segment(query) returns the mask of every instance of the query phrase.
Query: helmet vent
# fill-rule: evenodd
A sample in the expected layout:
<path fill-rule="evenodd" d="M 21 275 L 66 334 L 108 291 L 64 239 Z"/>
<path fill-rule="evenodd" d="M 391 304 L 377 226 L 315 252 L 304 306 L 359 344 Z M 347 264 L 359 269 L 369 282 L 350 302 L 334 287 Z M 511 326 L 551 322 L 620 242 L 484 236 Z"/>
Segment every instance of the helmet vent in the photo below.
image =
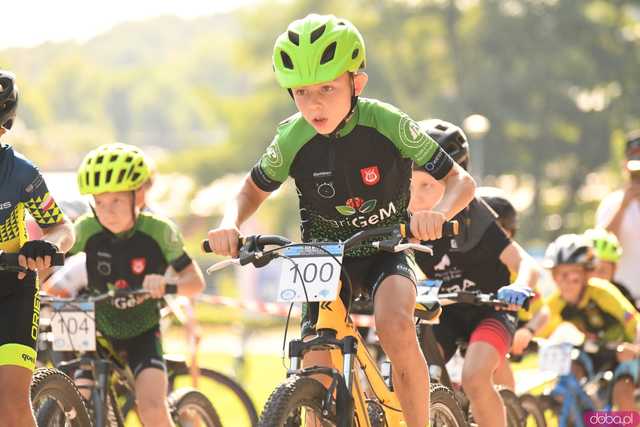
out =
<path fill-rule="evenodd" d="M 127 163 L 131 163 L 133 159 L 133 157 L 131 156 L 127 156 L 125 160 Z"/>
<path fill-rule="evenodd" d="M 104 159 L 105 158 L 101 155 L 96 158 L 96 164 L 102 164 L 102 163 Z"/>
<path fill-rule="evenodd" d="M 111 180 L 112 175 L 113 171 L 114 170 L 110 169 L 106 172 L 106 182 L 110 182 Z"/>
<path fill-rule="evenodd" d="M 291 59 L 287 53 L 281 50 L 280 53 L 283 64 L 284 67 L 293 71 L 294 67 Z"/>
<path fill-rule="evenodd" d="M 110 158 L 109 160 L 111 163 L 116 161 L 118 159 L 118 155 L 117 154 L 113 154 Z"/>
<path fill-rule="evenodd" d="M 338 25 L 346 26 L 344 25 L 346 25 L 344 21 L 341 21 L 336 24 Z"/>
<path fill-rule="evenodd" d="M 140 176 L 140 173 L 136 172 L 134 172 L 132 177 L 132 181 L 137 181 Z"/>
<path fill-rule="evenodd" d="M 322 55 L 320 62 L 321 65 L 330 62 L 334 57 L 337 45 L 338 44 L 334 41 L 325 49 Z"/>
<path fill-rule="evenodd" d="M 123 179 L 124 179 L 125 173 L 126 171 L 123 169 L 121 169 L 118 176 L 117 182 L 118 184 L 122 183 Z"/>
<path fill-rule="evenodd" d="M 326 28 L 326 25 L 322 25 L 313 31 L 310 36 L 310 43 L 313 44 L 316 40 L 320 38 L 324 32 Z"/>
<path fill-rule="evenodd" d="M 100 173 L 99 171 L 94 173 L 94 186 L 99 186 L 100 178 Z"/>
<path fill-rule="evenodd" d="M 356 47 L 352 53 L 352 59 L 354 59 L 358 56 L 359 52 L 359 49 L 357 48 Z"/>
<path fill-rule="evenodd" d="M 288 37 L 291 43 L 296 44 L 294 45 L 299 46 L 299 36 L 297 33 L 290 31 L 288 31 Z"/>

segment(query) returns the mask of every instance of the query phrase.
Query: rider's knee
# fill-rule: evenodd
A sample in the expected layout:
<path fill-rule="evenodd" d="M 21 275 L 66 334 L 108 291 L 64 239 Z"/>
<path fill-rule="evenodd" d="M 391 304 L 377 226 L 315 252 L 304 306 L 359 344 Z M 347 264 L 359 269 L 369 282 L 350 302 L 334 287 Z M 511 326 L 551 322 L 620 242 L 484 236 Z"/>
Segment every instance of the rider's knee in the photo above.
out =
<path fill-rule="evenodd" d="M 137 399 L 137 408 L 144 425 L 153 425 L 153 423 L 162 423 L 162 421 L 166 419 L 166 415 L 168 412 L 168 408 L 167 401 L 165 396 L 143 396 Z"/>
<path fill-rule="evenodd" d="M 461 380 L 463 388 L 467 394 L 471 396 L 480 393 L 484 393 L 489 388 L 493 387 L 492 379 L 490 374 L 479 370 L 463 370 Z"/>
<path fill-rule="evenodd" d="M 16 399 L 15 395 L 11 396 L 4 392 L 0 394 L 0 413 L 2 413 L 2 421 L 1 425 L 18 425 L 23 423 L 25 419 L 32 417 L 32 408 L 29 399 Z"/>
<path fill-rule="evenodd" d="M 415 325 L 413 317 L 411 313 L 406 313 L 398 308 L 383 310 L 375 315 L 376 326 L 378 335 L 382 341 L 389 340 L 406 340 L 407 338 L 416 339 Z"/>

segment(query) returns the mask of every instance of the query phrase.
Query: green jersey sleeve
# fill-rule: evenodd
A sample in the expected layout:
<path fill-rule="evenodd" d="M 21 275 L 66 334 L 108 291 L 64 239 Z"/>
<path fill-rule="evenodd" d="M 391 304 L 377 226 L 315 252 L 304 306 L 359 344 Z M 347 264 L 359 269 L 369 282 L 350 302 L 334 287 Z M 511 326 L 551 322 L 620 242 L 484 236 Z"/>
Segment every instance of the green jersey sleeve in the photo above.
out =
<path fill-rule="evenodd" d="M 181 234 L 173 222 L 165 218 L 161 218 L 152 213 L 142 212 L 136 224 L 136 228 L 140 231 L 152 237 L 158 244 L 167 262 L 178 272 L 187 267 L 192 261 L 186 252 L 184 246 L 184 242 Z"/>
<path fill-rule="evenodd" d="M 73 246 L 68 253 L 70 255 L 74 255 L 80 252 L 84 252 L 87 242 L 89 238 L 102 230 L 102 228 L 93 214 L 89 213 L 82 216 L 75 221 L 74 226 L 75 235 L 76 235 L 75 241 Z"/>
<path fill-rule="evenodd" d="M 299 112 L 281 123 L 273 140 L 252 170 L 251 177 L 258 187 L 264 191 L 274 191 L 286 180 L 289 175 L 291 165 L 297 153 L 304 144 L 314 137 L 316 133 L 312 126 L 307 123 Z"/>
<path fill-rule="evenodd" d="M 358 104 L 359 110 L 359 121 L 362 125 L 375 128 L 394 144 L 403 157 L 412 159 L 418 166 L 423 166 L 425 170 L 437 179 L 443 179 L 452 168 L 454 163 L 450 156 L 410 117 L 392 105 L 377 100 L 367 99 L 360 99 Z"/>

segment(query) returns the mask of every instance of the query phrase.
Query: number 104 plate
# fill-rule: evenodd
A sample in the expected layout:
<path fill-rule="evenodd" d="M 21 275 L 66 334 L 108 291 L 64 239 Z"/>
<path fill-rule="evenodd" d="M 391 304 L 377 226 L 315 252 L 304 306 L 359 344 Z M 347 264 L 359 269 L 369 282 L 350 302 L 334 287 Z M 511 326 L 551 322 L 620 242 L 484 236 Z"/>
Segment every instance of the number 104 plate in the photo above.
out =
<path fill-rule="evenodd" d="M 321 248 L 309 246 L 296 246 L 290 247 L 283 251 L 282 267 L 278 291 L 278 302 L 330 301 L 337 300 L 340 280 L 341 264 L 344 250 L 344 245 L 340 243 L 324 243 L 316 245 Z"/>
<path fill-rule="evenodd" d="M 94 304 L 91 302 L 86 302 L 69 304 L 55 302 L 52 306 L 54 311 L 52 316 L 51 323 L 53 338 L 53 351 L 94 351 L 96 347 L 95 338 L 95 315 Z"/>

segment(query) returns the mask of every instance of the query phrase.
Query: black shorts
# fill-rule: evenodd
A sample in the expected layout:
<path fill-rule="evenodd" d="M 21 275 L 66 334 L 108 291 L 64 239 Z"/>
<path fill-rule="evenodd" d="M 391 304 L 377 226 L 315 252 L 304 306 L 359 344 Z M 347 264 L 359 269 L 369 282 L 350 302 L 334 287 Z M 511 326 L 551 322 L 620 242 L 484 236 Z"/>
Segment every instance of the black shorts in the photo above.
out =
<path fill-rule="evenodd" d="M 39 288 L 34 274 L 29 274 L 26 278 L 18 283 L 11 292 L 0 297 L 0 366 L 5 365 L 21 366 L 31 370 L 35 368 L 36 352 L 36 343 L 38 335 L 40 308 Z"/>
<path fill-rule="evenodd" d="M 127 362 L 135 377 L 137 377 L 141 371 L 147 368 L 154 368 L 166 371 L 166 365 L 163 356 L 161 337 L 159 326 L 153 328 L 135 337 L 124 339 L 107 338 L 114 350 Z M 91 378 L 91 373 L 85 370 L 76 372 L 75 378 Z"/>
<path fill-rule="evenodd" d="M 468 342 L 481 341 L 486 342 L 494 347 L 502 357 L 506 356 L 511 346 L 517 323 L 517 312 L 497 311 L 488 307 L 481 307 L 464 304 L 459 304 L 454 306 L 444 308 L 439 324 L 434 325 L 433 329 L 437 342 L 443 348 L 445 361 L 449 360 L 455 353 L 460 342 Z"/>
<path fill-rule="evenodd" d="M 360 296 L 367 300 L 373 301 L 376 292 L 380 284 L 388 277 L 394 275 L 399 275 L 407 278 L 415 284 L 416 280 L 410 256 L 402 252 L 396 253 L 382 252 L 371 256 L 360 258 L 344 258 L 341 278 L 343 285 L 340 293 L 340 297 L 344 304 L 348 305 L 350 296 L 352 301 Z M 319 311 L 319 303 L 302 304 L 301 335 L 305 337 L 314 334 Z M 346 269 L 352 285 L 352 293 L 349 292 L 344 272 Z"/>

